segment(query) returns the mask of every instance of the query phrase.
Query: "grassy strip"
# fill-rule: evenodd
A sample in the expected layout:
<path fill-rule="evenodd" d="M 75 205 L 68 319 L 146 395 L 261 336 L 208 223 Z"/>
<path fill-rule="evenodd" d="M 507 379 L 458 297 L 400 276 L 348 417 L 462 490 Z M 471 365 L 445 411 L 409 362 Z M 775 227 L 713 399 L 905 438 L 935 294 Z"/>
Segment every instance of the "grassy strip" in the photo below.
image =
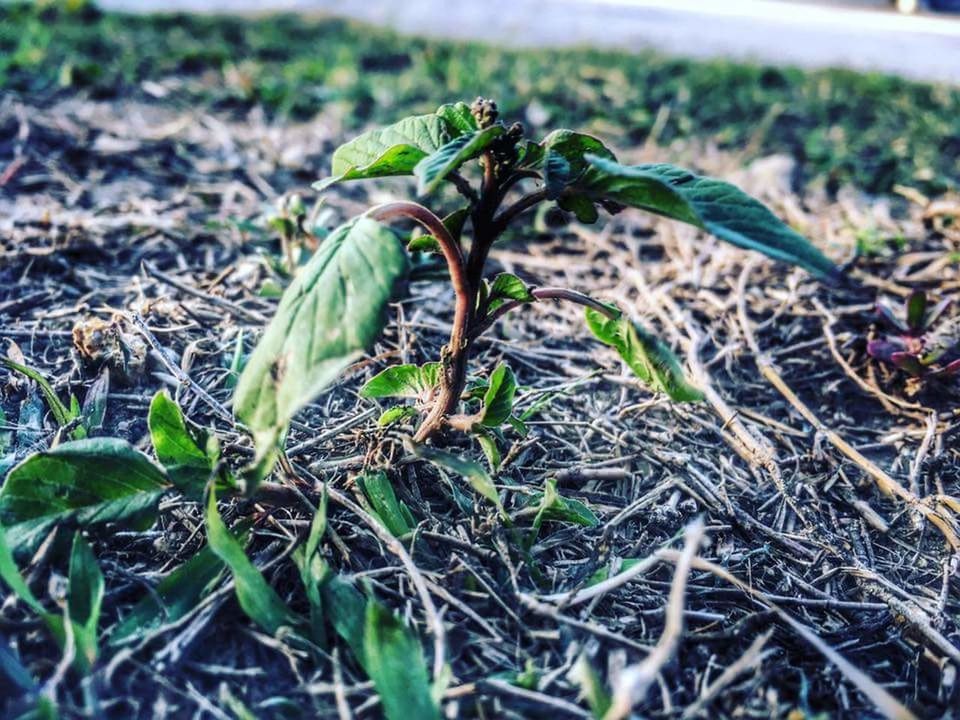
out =
<path fill-rule="evenodd" d="M 709 137 L 724 147 L 742 147 L 753 141 L 758 152 L 788 152 L 799 160 L 805 177 L 826 176 L 828 188 L 851 182 L 871 192 L 889 192 L 897 182 L 935 193 L 960 183 L 960 90 L 878 75 L 836 70 L 808 72 L 719 61 L 709 62 L 591 50 L 506 50 L 485 45 L 421 40 L 338 20 L 308 20 L 286 14 L 258 19 L 177 15 L 133 16 L 99 12 L 81 0 L 0 5 L 0 87 L 44 98 L 79 89 L 101 98 L 141 93 L 140 83 L 176 75 L 188 80 L 178 92 L 191 102 L 208 102 L 221 109 L 244 108 L 259 102 L 276 115 L 306 118 L 332 104 L 339 105 L 346 122 L 359 126 L 432 109 L 441 102 L 481 94 L 497 98 L 508 116 L 537 117 L 595 130 L 621 145 L 637 144 L 649 134 L 662 107 L 670 110 L 658 138 L 665 143 L 688 137 Z"/>

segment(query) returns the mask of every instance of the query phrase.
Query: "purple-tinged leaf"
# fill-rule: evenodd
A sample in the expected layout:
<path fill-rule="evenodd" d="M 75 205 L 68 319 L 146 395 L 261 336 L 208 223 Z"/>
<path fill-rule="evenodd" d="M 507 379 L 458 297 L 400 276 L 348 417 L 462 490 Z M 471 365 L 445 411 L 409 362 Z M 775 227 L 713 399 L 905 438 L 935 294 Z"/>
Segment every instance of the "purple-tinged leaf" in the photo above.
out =
<path fill-rule="evenodd" d="M 890 356 L 890 361 L 899 368 L 915 376 L 919 377 L 925 374 L 925 369 L 916 356 L 910 353 L 904 352 L 895 352 Z"/>
<path fill-rule="evenodd" d="M 871 357 L 888 362 L 892 362 L 892 355 L 901 350 L 894 343 L 883 340 L 873 340 L 868 343 L 867 348 L 867 352 Z"/>

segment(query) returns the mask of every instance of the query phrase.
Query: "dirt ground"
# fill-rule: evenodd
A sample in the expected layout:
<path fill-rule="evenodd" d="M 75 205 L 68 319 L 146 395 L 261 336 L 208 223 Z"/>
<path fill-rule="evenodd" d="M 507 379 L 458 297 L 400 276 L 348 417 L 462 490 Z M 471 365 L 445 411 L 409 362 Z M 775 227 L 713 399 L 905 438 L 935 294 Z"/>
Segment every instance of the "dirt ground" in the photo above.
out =
<path fill-rule="evenodd" d="M 509 529 L 458 484 L 406 455 L 398 432 L 376 428 L 377 405 L 355 394 L 361 383 L 391 362 L 435 359 L 453 306 L 443 283 L 415 284 L 410 299 L 393 307 L 395 323 L 370 355 L 297 418 L 286 445 L 303 491 L 315 500 L 322 483 L 356 499 L 352 475 L 365 466 L 389 464 L 396 494 L 412 508 L 419 528 L 405 546 L 433 600 L 427 608 L 402 560 L 350 509 L 333 502 L 324 552 L 333 567 L 398 611 L 423 640 L 429 667 L 442 651 L 454 674 L 443 703 L 450 718 L 591 717 L 576 681 L 585 657 L 607 685 L 628 665 L 644 659 L 664 632 L 670 589 L 691 522 L 702 516 L 706 534 L 688 577 L 677 656 L 663 667 L 638 714 L 645 717 L 766 718 L 881 718 L 884 690 L 923 718 L 960 717 L 960 557 L 947 541 L 952 521 L 939 496 L 960 496 L 957 384 L 913 389 L 865 355 L 878 297 L 901 298 L 917 286 L 947 297 L 960 288 L 958 199 L 872 200 L 846 188 L 831 200 L 813 184 L 797 195 L 791 159 L 773 155 L 744 166 L 741 157 L 690 143 L 622 152 L 628 161 L 671 160 L 739 182 L 849 269 L 850 284 L 835 288 L 679 225 L 629 210 L 596 226 L 579 226 L 547 213 L 492 255 L 498 266 L 536 284 L 568 285 L 617 302 L 671 342 L 708 398 L 698 405 L 675 405 L 636 384 L 607 350 L 591 341 L 577 310 L 543 303 L 517 313 L 482 344 L 474 370 L 509 361 L 521 383 L 520 408 L 548 400 L 529 421 L 530 435 L 508 434 L 509 448 L 496 482 L 515 525 Z M 258 222 L 281 195 L 298 192 L 313 201 L 309 183 L 325 175 L 330 152 L 344 137 L 337 116 L 321 114 L 309 123 L 269 122 L 256 109 L 244 117 L 158 103 L 69 99 L 39 108 L 9 95 L 0 104 L 0 343 L 81 400 L 98 374 L 79 361 L 72 342 L 75 324 L 114 318 L 151 347 L 145 371 L 126 379 L 113 375 L 103 434 L 124 437 L 147 449 L 146 409 L 153 392 L 166 386 L 193 422 L 216 432 L 227 455 L 242 463 L 251 446 L 219 409 L 230 407 L 229 370 L 239 333 L 249 351 L 276 303 L 261 288 L 281 281 L 267 260 L 278 255 L 277 236 Z M 50 681 L 64 717 L 234 718 L 237 698 L 258 717 L 377 717 L 376 693 L 342 646 L 311 657 L 255 629 L 241 613 L 226 579 L 193 614 L 122 649 L 106 651 L 89 677 L 58 676 L 59 655 L 38 622 L 10 597 L 0 602 L 0 632 L 36 679 Z M 151 530 L 94 529 L 88 533 L 106 578 L 103 630 L 124 616 L 144 590 L 203 546 L 200 507 L 171 494 Z M 309 522 L 297 509 L 237 501 L 223 508 L 224 517 L 255 520 L 250 554 L 291 608 L 306 607 L 289 553 Z M 0 398 L 18 457 L 49 445 L 55 431 L 31 382 L 1 374 Z M 585 502 L 601 520 L 595 528 L 549 521 L 532 537 L 529 499 L 551 477 L 562 495 Z M 405 181 L 383 181 L 329 192 L 315 218 L 330 228 L 372 203 L 407 193 Z M 54 595 L 64 567 L 40 551 L 26 568 L 32 585 Z M 643 558 L 654 558 L 629 583 L 608 587 L 594 583 Z M 451 435 L 452 449 L 481 458 L 471 441 Z"/>

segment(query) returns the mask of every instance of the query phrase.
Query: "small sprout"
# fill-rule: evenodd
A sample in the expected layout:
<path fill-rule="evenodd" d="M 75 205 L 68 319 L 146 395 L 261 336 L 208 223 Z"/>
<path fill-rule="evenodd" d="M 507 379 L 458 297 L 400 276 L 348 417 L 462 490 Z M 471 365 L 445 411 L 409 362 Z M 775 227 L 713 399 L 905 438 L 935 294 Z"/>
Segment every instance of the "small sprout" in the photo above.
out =
<path fill-rule="evenodd" d="M 904 310 L 901 317 L 887 304 L 881 301 L 877 305 L 877 313 L 882 322 L 890 331 L 881 338 L 871 340 L 867 346 L 868 354 L 872 357 L 894 366 L 921 381 L 949 378 L 960 374 L 960 333 L 956 323 L 944 317 L 952 302 L 949 297 L 931 307 L 924 291 L 918 290 L 911 293 L 904 302 Z"/>

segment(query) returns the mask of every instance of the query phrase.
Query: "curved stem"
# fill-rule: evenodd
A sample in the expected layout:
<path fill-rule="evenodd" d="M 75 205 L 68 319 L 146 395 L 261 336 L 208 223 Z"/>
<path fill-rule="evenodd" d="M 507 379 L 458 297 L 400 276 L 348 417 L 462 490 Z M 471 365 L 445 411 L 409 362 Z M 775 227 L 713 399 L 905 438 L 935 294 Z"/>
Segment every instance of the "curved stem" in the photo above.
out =
<path fill-rule="evenodd" d="M 466 276 L 463 257 L 459 245 L 446 228 L 440 218 L 424 206 L 410 202 L 395 202 L 381 205 L 370 210 L 367 215 L 378 221 L 385 222 L 399 218 L 411 219 L 418 223 L 437 239 L 448 266 L 451 281 L 456 297 L 455 312 L 450 342 L 452 346 L 458 347 L 463 341 L 471 310 L 470 301 L 470 285 Z"/>
<path fill-rule="evenodd" d="M 513 204 L 504 209 L 493 221 L 491 234 L 494 238 L 500 235 L 506 228 L 516 217 L 545 199 L 547 196 L 546 190 L 542 189 L 534 192 L 522 197 Z"/>
<path fill-rule="evenodd" d="M 575 303 L 593 309 L 611 319 L 619 318 L 619 313 L 607 305 L 584 294 L 570 289 L 555 287 L 533 288 L 530 293 L 538 300 L 561 300 Z M 498 320 L 513 310 L 528 303 L 514 300 L 505 303 L 497 308 L 494 312 L 481 320 L 470 332 L 470 339 L 474 340 L 493 325 Z"/>

